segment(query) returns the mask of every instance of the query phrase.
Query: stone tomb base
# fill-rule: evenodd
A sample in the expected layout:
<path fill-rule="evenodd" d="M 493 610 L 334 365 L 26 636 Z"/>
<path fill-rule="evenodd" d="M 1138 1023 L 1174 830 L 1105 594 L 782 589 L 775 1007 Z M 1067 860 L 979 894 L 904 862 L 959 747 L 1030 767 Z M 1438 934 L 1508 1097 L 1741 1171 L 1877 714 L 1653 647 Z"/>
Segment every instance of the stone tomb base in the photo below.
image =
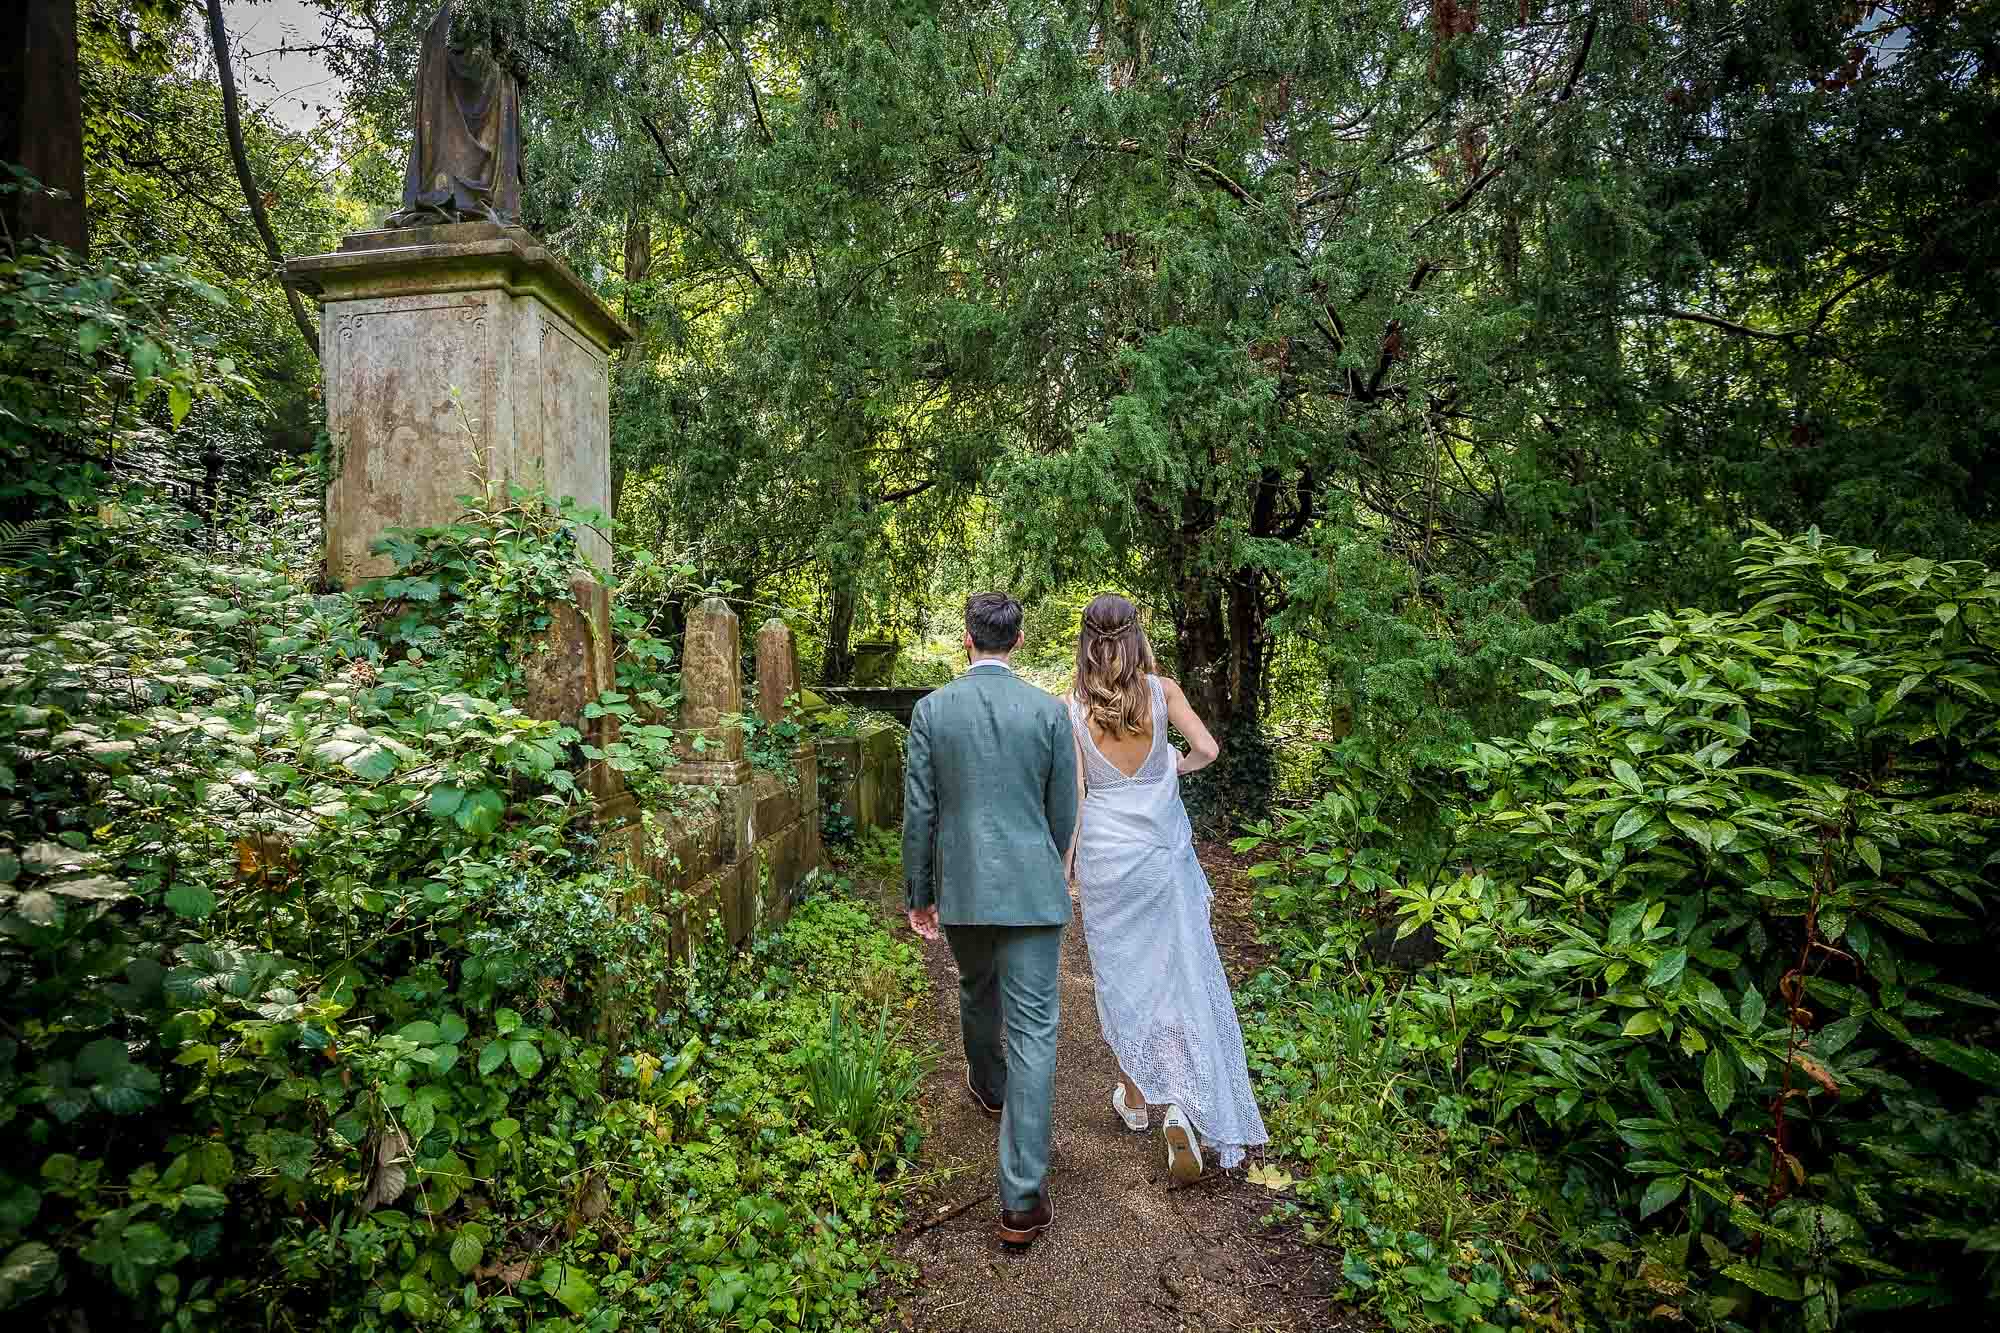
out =
<path fill-rule="evenodd" d="M 609 514 L 608 352 L 631 337 L 629 330 L 528 231 L 484 222 L 350 234 L 337 252 L 291 259 L 286 276 L 322 304 L 323 382 L 336 471 L 327 496 L 328 577 L 345 586 L 388 572 L 392 564 L 368 549 L 386 528 L 452 523 L 463 512 L 458 497 L 516 482 Z M 598 568 L 609 569 L 611 549 L 601 532 L 581 529 L 579 547 Z"/>
<path fill-rule="evenodd" d="M 611 846 L 647 879 L 655 902 L 668 906 L 675 922 L 674 954 L 684 957 L 700 944 L 710 918 L 720 919 L 727 940 L 734 946 L 786 919 L 807 876 L 821 865 L 821 820 L 814 749 L 806 744 L 794 754 L 795 771 L 788 780 L 760 770 L 745 784 L 710 787 L 687 797 L 677 812 L 646 812 L 630 794 L 620 795 L 599 808 Z"/>

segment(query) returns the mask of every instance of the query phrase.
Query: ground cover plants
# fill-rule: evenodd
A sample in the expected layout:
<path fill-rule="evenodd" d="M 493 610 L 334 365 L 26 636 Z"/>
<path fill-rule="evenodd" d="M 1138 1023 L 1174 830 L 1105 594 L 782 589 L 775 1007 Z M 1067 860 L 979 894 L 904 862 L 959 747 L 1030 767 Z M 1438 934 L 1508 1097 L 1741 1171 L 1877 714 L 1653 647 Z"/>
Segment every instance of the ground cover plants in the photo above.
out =
<path fill-rule="evenodd" d="M 398 538 L 396 573 L 352 593 L 315 591 L 308 578 L 317 487 L 298 477 L 219 530 L 136 492 L 71 512 L 10 558 L 0 620 L 0 1122 L 18 1147 L 0 1177 L 0 1305 L 11 1318 L 110 1327 L 854 1327 L 896 1218 L 893 1177 L 910 1142 L 907 1102 L 877 1095 L 861 1140 L 806 1095 L 808 1070 L 831 1061 L 849 1084 L 904 1085 L 911 1053 L 885 1040 L 858 1073 L 823 1049 L 830 1000 L 879 1012 L 921 982 L 913 954 L 822 878 L 785 929 L 738 958 L 712 935 L 689 962 L 669 954 L 672 915 L 597 845 L 577 733 L 518 711 L 519 652 L 574 559 L 562 509 L 523 493 L 477 497 L 464 522 Z M 664 646 L 628 636 L 621 680 L 636 698 L 668 698 L 675 686 Z"/>
<path fill-rule="evenodd" d="M 1298 816 L 1254 831 L 1277 855 L 1257 869 L 1267 927 L 1283 961 L 1251 994 L 1277 999 L 1251 1037 L 1267 1084 L 1307 1098 L 1356 1080 L 1381 1091 L 1358 1101 L 1371 1128 L 1431 1141 L 1382 1186 L 1352 1139 L 1301 1127 L 1280 1145 L 1309 1172 L 1291 1195 L 1347 1253 L 1349 1281 L 1397 1319 L 1471 1327 L 1540 1318 L 1638 1327 L 1652 1320 L 1724 1329 L 1892 1327 L 1922 1311 L 2000 1310 L 1992 1167 L 2000 1093 L 1994 997 L 1985 965 L 1996 820 L 1994 609 L 2000 578 L 1978 562 L 1941 562 L 1766 532 L 1742 548 L 1740 609 L 1657 611 L 1629 623 L 1615 656 L 1596 670 L 1544 666 L 1543 718 L 1523 735 L 1470 747 L 1433 838 L 1397 836 L 1394 791 L 1338 789 Z M 1446 1228 L 1485 1218 L 1456 1251 L 1421 1196 L 1425 1169 L 1464 1172 L 1470 1190 Z M 1484 1271 L 1481 1246 L 1502 1235 L 1514 1261 Z M 1413 1236 L 1386 1235 L 1373 1219 L 1386 1201 Z M 1491 1298 L 1490 1275 L 1518 1309 Z"/>

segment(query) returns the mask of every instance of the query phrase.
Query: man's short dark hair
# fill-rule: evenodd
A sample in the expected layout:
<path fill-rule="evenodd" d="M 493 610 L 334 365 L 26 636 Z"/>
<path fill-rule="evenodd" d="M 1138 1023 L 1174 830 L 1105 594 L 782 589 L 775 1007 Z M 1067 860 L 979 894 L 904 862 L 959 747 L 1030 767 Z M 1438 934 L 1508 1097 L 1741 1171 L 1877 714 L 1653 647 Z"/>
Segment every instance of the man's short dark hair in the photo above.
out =
<path fill-rule="evenodd" d="M 1020 637 L 1023 615 L 1021 605 L 1006 593 L 994 591 L 978 593 L 968 598 L 965 611 L 966 630 L 976 649 L 986 653 L 1004 653 L 1013 649 Z"/>

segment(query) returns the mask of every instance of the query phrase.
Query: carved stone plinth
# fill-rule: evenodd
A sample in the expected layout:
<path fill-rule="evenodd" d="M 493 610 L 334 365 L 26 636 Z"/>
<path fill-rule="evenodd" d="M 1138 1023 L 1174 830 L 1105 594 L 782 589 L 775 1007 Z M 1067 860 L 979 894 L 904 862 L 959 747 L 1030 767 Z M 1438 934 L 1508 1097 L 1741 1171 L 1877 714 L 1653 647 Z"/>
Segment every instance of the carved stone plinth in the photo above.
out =
<path fill-rule="evenodd" d="M 369 546 L 385 529 L 451 522 L 463 511 L 457 497 L 513 481 L 609 514 L 608 354 L 632 334 L 577 278 L 525 230 L 485 222 L 350 234 L 337 252 L 291 259 L 287 278 L 316 296 L 322 308 L 323 379 L 335 474 L 327 495 L 327 565 L 330 578 L 347 587 L 392 567 Z M 579 530 L 579 547 L 598 567 L 608 569 L 612 551 L 602 532 Z"/>

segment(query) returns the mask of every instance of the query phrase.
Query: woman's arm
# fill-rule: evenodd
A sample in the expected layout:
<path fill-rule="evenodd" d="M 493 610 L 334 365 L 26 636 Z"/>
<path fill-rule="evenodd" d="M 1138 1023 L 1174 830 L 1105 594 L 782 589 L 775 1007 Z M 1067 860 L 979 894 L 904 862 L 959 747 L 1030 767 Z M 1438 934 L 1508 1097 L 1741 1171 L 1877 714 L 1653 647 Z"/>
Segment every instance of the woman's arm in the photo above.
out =
<path fill-rule="evenodd" d="M 1072 726 L 1072 750 L 1076 765 L 1077 817 L 1065 858 L 1066 880 L 1074 885 L 1076 878 L 1075 865 L 1076 849 L 1080 836 L 1086 773 L 1080 742 Z"/>
<path fill-rule="evenodd" d="M 1188 740 L 1190 748 L 1178 761 L 1178 772 L 1184 775 L 1208 766 L 1219 756 L 1219 746 L 1201 719 L 1192 708 L 1182 690 L 1175 681 L 1162 677 L 1161 682 L 1167 706 L 1169 723 Z"/>

